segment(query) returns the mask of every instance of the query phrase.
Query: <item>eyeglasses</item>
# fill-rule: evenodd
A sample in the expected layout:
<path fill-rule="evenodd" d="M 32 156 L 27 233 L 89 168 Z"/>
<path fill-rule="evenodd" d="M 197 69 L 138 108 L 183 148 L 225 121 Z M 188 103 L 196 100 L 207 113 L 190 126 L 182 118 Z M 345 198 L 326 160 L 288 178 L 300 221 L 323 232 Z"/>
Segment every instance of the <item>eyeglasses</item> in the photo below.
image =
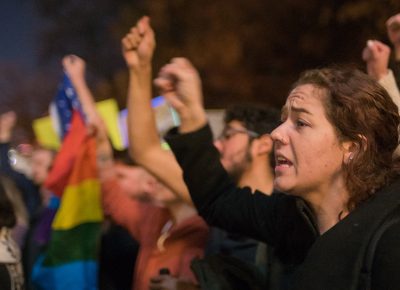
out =
<path fill-rule="evenodd" d="M 219 137 L 217 138 L 220 140 L 227 140 L 237 134 L 245 134 L 252 138 L 257 138 L 261 135 L 253 131 L 245 129 L 242 129 L 230 127 L 226 127 L 221 133 Z"/>

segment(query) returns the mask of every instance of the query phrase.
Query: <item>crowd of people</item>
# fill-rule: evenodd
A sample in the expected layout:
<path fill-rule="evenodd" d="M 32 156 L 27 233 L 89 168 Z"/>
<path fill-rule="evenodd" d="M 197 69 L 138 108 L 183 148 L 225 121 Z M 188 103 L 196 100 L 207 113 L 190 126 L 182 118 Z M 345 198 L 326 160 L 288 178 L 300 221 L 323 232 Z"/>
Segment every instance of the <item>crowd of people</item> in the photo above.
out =
<path fill-rule="evenodd" d="M 110 290 L 209 289 L 399 289 L 400 277 L 395 271 L 400 264 L 400 251 L 397 246 L 400 235 L 400 159 L 399 155 L 400 13 L 388 18 L 386 25 L 392 48 L 378 40 L 368 40 L 362 54 L 366 67 L 366 73 L 347 66 L 306 70 L 293 85 L 281 111 L 262 104 L 239 104 L 226 108 L 222 133 L 215 139 L 207 118 L 199 74 L 191 62 L 184 58 L 174 58 L 161 69 L 154 81 L 155 86 L 179 115 L 180 125 L 160 137 L 151 103 L 153 83 L 152 62 L 156 45 L 155 36 L 148 17 L 143 17 L 132 27 L 121 41 L 122 51 L 129 73 L 127 96 L 129 149 L 123 152 L 114 149 L 85 78 L 86 62 L 75 54 L 63 57 L 62 64 L 77 94 L 85 122 L 86 133 L 94 138 L 96 147 L 96 165 L 104 217 L 98 258 L 100 262 L 96 289 Z M 59 205 L 53 207 L 55 194 L 47 187 L 46 180 L 58 152 L 36 145 L 15 147 L 12 136 L 18 117 L 11 110 L 0 115 L 0 289 L 47 289 L 33 279 L 34 265 L 48 246 L 48 239 L 41 239 L 39 233 L 45 228 L 50 236 L 49 214 L 54 218 Z M 160 145 L 164 139 L 170 148 Z"/>

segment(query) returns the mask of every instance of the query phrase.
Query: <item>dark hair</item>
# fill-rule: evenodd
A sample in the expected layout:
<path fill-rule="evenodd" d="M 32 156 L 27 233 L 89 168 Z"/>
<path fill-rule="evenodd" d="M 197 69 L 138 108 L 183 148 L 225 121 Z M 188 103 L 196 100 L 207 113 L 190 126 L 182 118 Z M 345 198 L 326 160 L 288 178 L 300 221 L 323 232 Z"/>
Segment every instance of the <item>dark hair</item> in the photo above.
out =
<path fill-rule="evenodd" d="M 388 183 L 395 175 L 397 171 L 393 158 L 393 154 L 398 144 L 399 136 L 398 129 L 400 120 L 398 109 L 384 88 L 366 74 L 356 69 L 350 68 L 328 68 L 324 69 L 311 70 L 304 72 L 294 86 L 306 84 L 311 84 L 322 89 L 325 93 L 324 104 L 327 118 L 335 128 L 339 139 L 343 141 L 353 141 L 359 148 L 358 152 L 348 164 L 344 164 L 345 178 L 350 195 L 348 206 L 349 210 L 354 209 L 358 204 L 371 196 L 380 188 Z"/>
<path fill-rule="evenodd" d="M 234 105 L 226 109 L 224 120 L 225 124 L 227 124 L 232 121 L 237 121 L 241 122 L 246 129 L 258 133 L 261 137 L 261 135 L 266 134 L 270 134 L 274 129 L 280 125 L 281 121 L 280 111 L 278 109 L 259 104 L 253 104 L 248 104 Z M 275 168 L 275 162 L 274 153 L 272 149 L 269 155 L 269 165 L 271 168 Z"/>
<path fill-rule="evenodd" d="M 241 122 L 246 129 L 253 131 L 261 135 L 271 133 L 274 129 L 280 125 L 280 111 L 275 108 L 269 107 L 263 105 L 249 104 L 243 104 L 239 105 L 235 105 L 227 108 L 224 119 L 225 125 L 234 120 Z"/>
<path fill-rule="evenodd" d="M 128 149 L 124 149 L 120 150 L 113 148 L 113 156 L 114 160 L 119 161 L 127 165 L 133 166 L 135 163 L 132 159 L 129 153 L 129 151 Z"/>
<path fill-rule="evenodd" d="M 3 183 L 2 179 L 0 179 L 0 227 L 4 227 L 11 228 L 15 226 L 16 222 L 16 218 L 15 214 L 14 207 L 7 194 L 5 185 Z"/>

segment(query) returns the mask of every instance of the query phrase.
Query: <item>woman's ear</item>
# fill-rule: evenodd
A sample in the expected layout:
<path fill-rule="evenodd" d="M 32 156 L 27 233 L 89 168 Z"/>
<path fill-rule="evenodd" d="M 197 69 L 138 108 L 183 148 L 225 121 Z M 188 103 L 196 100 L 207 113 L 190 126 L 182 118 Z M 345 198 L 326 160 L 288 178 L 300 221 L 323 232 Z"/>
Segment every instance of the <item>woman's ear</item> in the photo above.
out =
<path fill-rule="evenodd" d="M 344 154 L 344 163 L 347 164 L 353 160 L 361 151 L 366 151 L 367 147 L 367 138 L 363 135 L 359 134 L 359 142 L 353 141 L 347 141 L 343 142 Z"/>

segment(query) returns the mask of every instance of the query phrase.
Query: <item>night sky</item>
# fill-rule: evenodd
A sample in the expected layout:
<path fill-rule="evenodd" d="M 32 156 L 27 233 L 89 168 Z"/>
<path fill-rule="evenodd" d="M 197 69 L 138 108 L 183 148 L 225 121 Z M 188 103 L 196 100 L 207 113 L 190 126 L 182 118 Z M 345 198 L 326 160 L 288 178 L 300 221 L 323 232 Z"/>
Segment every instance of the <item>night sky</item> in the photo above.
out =
<path fill-rule="evenodd" d="M 0 36 L 1 41 L 0 50 L 0 63 L 16 63 L 30 69 L 34 68 L 37 59 L 36 54 L 36 35 L 40 21 L 33 6 L 33 1 L 27 0 L 2 0 L 0 3 L 0 19 L 1 23 Z"/>

